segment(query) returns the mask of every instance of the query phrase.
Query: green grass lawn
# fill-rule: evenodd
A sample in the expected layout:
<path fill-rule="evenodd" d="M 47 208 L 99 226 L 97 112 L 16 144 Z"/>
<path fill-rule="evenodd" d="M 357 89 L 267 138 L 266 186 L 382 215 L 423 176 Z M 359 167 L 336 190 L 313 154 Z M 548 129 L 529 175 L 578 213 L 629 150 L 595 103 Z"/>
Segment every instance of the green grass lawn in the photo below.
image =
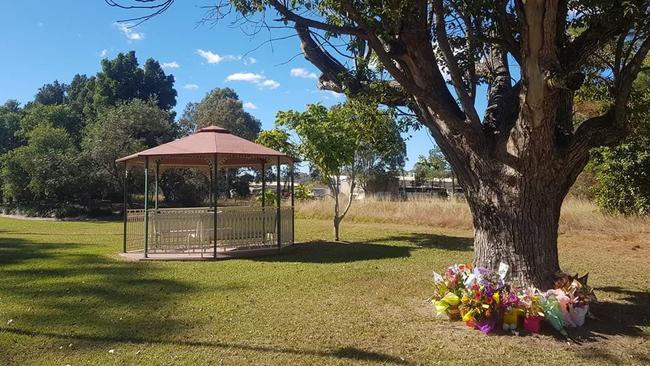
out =
<path fill-rule="evenodd" d="M 386 224 L 344 224 L 342 235 L 349 243 L 313 242 L 298 245 L 293 251 L 273 257 L 212 262 L 125 262 L 116 254 L 121 248 L 121 224 L 117 222 L 68 222 L 34 221 L 0 218 L 0 365 L 25 365 L 268 364 L 294 365 L 299 364 L 531 364 L 650 364 L 650 272 L 648 236 L 636 237 L 633 242 L 613 239 L 601 233 L 568 233 L 560 236 L 561 263 L 568 272 L 591 271 L 590 281 L 601 301 L 593 311 L 601 319 L 574 333 L 579 343 L 568 343 L 554 337 L 551 331 L 534 336 L 483 335 L 460 324 L 436 317 L 427 299 L 431 293 L 431 271 L 442 270 L 451 263 L 471 260 L 471 232 Z M 330 221 L 297 220 L 298 240 L 309 241 L 331 237 Z"/>

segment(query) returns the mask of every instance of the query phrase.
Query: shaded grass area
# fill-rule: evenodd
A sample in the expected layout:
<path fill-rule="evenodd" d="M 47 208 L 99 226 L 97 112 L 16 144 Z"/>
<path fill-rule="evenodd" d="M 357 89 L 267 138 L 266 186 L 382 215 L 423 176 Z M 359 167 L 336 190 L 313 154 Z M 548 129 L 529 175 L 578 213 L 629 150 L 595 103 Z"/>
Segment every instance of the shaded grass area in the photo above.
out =
<path fill-rule="evenodd" d="M 600 321 L 590 321 L 585 328 L 572 333 L 577 342 L 568 344 L 555 338 L 551 331 L 539 336 L 485 336 L 462 325 L 434 317 L 427 299 L 431 293 L 431 271 L 472 259 L 471 232 L 388 224 L 345 224 L 343 234 L 348 241 L 337 243 L 319 240 L 332 234 L 329 221 L 297 220 L 298 239 L 307 242 L 284 254 L 271 257 L 213 262 L 128 262 L 118 259 L 122 226 L 113 222 L 58 222 L 26 221 L 0 218 L 0 365 L 157 364 L 372 364 L 502 364 L 542 362 L 546 364 L 642 364 L 650 362 L 648 337 L 650 312 L 648 241 L 622 242 L 606 236 L 560 236 L 561 264 L 569 271 L 591 271 L 590 280 L 602 302 L 592 309 Z"/>

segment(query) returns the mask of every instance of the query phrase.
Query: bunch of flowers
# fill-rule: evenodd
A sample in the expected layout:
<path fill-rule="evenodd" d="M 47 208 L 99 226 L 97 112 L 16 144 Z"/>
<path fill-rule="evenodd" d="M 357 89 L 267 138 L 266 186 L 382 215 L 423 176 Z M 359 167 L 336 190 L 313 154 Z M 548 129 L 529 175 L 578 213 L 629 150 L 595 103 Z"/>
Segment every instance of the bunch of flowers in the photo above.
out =
<path fill-rule="evenodd" d="M 517 329 L 519 323 L 519 319 L 523 312 L 522 305 L 520 298 L 518 294 L 514 289 L 507 288 L 503 290 L 501 297 L 501 307 L 503 318 L 503 322 L 502 327 L 504 331 L 511 331 Z"/>
<path fill-rule="evenodd" d="M 476 268 L 474 271 L 474 276 L 469 278 L 465 284 L 466 288 L 461 299 L 460 311 L 463 317 L 463 320 L 468 326 L 479 329 L 482 333 L 488 333 L 494 330 L 499 317 L 500 297 L 500 288 L 498 287 L 498 281 L 492 281 L 495 279 L 490 276 L 483 277 L 483 274 L 487 275 L 489 273 L 483 268 Z"/>
<path fill-rule="evenodd" d="M 579 327 L 583 325 L 587 314 L 589 311 L 589 303 L 596 301 L 596 298 L 591 288 L 586 285 L 587 276 L 580 278 L 577 276 L 561 276 L 555 283 L 555 289 L 547 291 L 547 297 L 552 297 L 559 303 L 559 307 L 562 313 L 563 326 L 574 327 Z"/>
<path fill-rule="evenodd" d="M 467 277 L 471 275 L 471 265 L 458 264 L 449 267 L 442 275 L 434 272 L 434 294 L 432 300 L 438 315 L 445 314 L 452 320 L 460 320 L 459 306 L 461 297 L 465 288 L 465 282 Z"/>
<path fill-rule="evenodd" d="M 480 267 L 474 268 L 470 265 L 455 265 L 450 267 L 441 275 L 434 272 L 434 292 L 433 301 L 438 314 L 447 314 L 451 320 L 463 320 L 468 325 L 489 334 L 499 323 L 505 331 L 516 330 L 523 322 L 523 328 L 530 332 L 540 332 L 541 324 L 544 319 L 562 334 L 567 336 L 565 326 L 577 327 L 582 325 L 589 308 L 589 303 L 596 300 L 590 287 L 586 285 L 586 276 L 581 278 L 564 275 L 555 282 L 556 288 L 543 293 L 535 288 L 520 289 L 514 288 L 504 281 L 508 271 L 508 266 L 502 263 L 497 272 Z"/>
<path fill-rule="evenodd" d="M 530 332 L 539 332 L 541 328 L 541 322 L 544 318 L 544 310 L 541 304 L 542 299 L 542 295 L 536 288 L 530 288 L 520 291 L 518 295 L 519 301 L 519 308 L 521 311 L 524 319 L 523 322 L 524 329 Z"/>

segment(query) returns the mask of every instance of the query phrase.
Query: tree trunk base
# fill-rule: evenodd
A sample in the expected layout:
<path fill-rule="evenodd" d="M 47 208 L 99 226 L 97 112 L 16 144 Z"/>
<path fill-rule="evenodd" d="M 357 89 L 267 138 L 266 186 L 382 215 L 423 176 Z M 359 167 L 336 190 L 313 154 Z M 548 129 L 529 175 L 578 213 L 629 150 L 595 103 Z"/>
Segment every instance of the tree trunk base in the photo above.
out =
<path fill-rule="evenodd" d="M 509 266 L 507 279 L 518 286 L 534 286 L 540 289 L 544 290 L 552 287 L 555 274 L 560 270 L 557 247 L 557 234 L 561 202 L 557 202 L 547 197 L 527 197 L 518 205 L 509 205 L 504 210 L 492 205 L 479 204 L 470 200 L 475 230 L 474 244 L 475 252 L 474 265 L 496 270 L 502 262 Z"/>

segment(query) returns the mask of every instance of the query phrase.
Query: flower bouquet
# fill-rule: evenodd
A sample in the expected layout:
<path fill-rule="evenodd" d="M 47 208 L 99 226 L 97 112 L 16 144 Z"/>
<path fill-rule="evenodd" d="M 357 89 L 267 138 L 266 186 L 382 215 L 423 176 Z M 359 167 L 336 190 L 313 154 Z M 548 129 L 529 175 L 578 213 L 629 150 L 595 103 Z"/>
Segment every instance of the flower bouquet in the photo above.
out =
<path fill-rule="evenodd" d="M 502 327 L 504 331 L 512 331 L 516 330 L 519 324 L 519 320 L 523 312 L 521 306 L 520 299 L 518 295 L 515 290 L 507 289 L 509 290 L 504 290 L 501 296 L 501 307 L 503 315 Z"/>
<path fill-rule="evenodd" d="M 526 331 L 533 333 L 538 333 L 541 329 L 541 323 L 544 318 L 544 310 L 541 305 L 541 295 L 537 289 L 533 288 L 529 288 L 522 291 L 521 290 L 518 296 L 519 300 L 519 307 L 523 314 L 523 326 Z"/>
<path fill-rule="evenodd" d="M 495 328 L 499 314 L 499 308 L 500 300 L 499 289 L 492 283 L 478 278 L 467 287 L 461 299 L 460 311 L 461 309 L 462 318 L 468 326 L 478 329 L 485 334 L 489 333 Z"/>
<path fill-rule="evenodd" d="M 437 314 L 446 314 L 452 321 L 461 319 L 459 308 L 460 298 L 465 288 L 465 279 L 471 272 L 471 266 L 461 264 L 449 267 L 442 275 L 434 272 L 434 288 L 433 303 L 436 309 Z"/>
<path fill-rule="evenodd" d="M 556 290 L 550 290 L 560 303 L 563 315 L 563 319 L 566 326 L 573 327 L 579 327 L 583 325 L 587 314 L 589 311 L 589 303 L 597 300 L 592 290 L 587 284 L 588 274 L 582 277 L 574 276 L 561 276 L 555 283 Z"/>

